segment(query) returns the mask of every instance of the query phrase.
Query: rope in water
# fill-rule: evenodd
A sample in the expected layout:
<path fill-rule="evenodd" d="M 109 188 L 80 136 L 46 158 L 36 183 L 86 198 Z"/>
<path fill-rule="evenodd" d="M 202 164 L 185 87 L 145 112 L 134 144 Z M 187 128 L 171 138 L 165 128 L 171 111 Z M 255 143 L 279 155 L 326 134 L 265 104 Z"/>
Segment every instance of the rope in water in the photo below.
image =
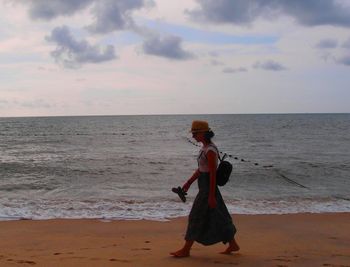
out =
<path fill-rule="evenodd" d="M 279 177 L 283 179 L 289 183 L 297 186 L 302 188 L 309 189 L 308 187 L 301 184 L 289 178 L 275 169 L 272 169 L 278 176 Z M 236 156 L 219 151 L 219 154 L 223 155 L 223 158 L 227 157 L 232 158 L 235 160 L 238 160 L 242 162 L 252 162 Z M 197 147 L 201 147 L 200 145 L 192 141 L 191 139 L 187 138 L 186 138 L 188 142 Z M 262 167 L 266 169 L 267 168 L 272 168 L 275 166 L 271 165 L 263 165 Z M 255 162 L 254 161 L 254 166 L 259 166 L 259 163 Z"/>

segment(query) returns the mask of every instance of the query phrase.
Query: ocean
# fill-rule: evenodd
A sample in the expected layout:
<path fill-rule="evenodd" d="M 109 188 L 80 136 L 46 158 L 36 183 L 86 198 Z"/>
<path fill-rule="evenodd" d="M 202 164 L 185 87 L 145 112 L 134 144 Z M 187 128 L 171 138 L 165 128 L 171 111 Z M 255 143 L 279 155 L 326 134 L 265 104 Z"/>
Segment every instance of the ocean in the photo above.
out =
<path fill-rule="evenodd" d="M 274 114 L 242 115 L 173 115 L 119 116 L 43 117 L 9 118 L 0 118 L 0 220 L 68 218 L 98 218 L 104 220 L 124 219 L 137 220 L 143 219 L 156 220 L 166 220 L 188 214 L 197 191 L 197 183 L 193 184 L 188 193 L 187 203 L 183 203 L 170 189 L 185 183 L 197 167 L 196 158 L 199 150 L 189 132 L 191 122 L 196 119 L 207 120 L 215 133 L 214 142 L 222 152 L 227 153 L 233 165 L 233 171 L 229 183 L 220 189 L 230 212 L 237 214 L 269 214 L 337 212 L 350 212 L 350 114 Z"/>

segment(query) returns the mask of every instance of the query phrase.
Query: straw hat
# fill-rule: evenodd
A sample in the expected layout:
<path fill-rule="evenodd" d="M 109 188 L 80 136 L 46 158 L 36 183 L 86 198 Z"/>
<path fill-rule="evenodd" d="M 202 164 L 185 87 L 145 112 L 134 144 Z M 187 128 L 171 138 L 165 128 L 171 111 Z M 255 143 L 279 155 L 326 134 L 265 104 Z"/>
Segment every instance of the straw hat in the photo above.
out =
<path fill-rule="evenodd" d="M 192 126 L 190 132 L 193 133 L 206 132 L 210 130 L 208 123 L 209 122 L 204 121 L 196 120 L 192 122 Z"/>

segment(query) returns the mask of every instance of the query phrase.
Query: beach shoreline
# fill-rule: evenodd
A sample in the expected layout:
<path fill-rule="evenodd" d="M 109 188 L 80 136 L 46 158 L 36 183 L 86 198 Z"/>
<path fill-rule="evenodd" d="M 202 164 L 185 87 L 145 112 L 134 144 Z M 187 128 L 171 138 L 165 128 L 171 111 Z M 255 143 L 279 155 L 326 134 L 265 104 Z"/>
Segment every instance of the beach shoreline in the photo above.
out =
<path fill-rule="evenodd" d="M 316 214 L 306 213 L 304 214 L 269 215 L 233 215 L 233 219 L 238 229 L 236 238 L 241 248 L 239 252 L 228 256 L 219 254 L 225 247 L 222 243 L 211 246 L 204 246 L 195 243 L 189 258 L 178 259 L 170 257 L 169 252 L 179 249 L 183 244 L 183 238 L 187 223 L 187 217 L 178 218 L 163 222 L 142 220 L 138 221 L 119 220 L 115 221 L 105 221 L 93 219 L 69 219 L 0 221 L 0 266 L 149 266 L 281 266 L 350 266 L 350 229 L 348 225 L 350 218 L 350 213 L 330 213 Z"/>

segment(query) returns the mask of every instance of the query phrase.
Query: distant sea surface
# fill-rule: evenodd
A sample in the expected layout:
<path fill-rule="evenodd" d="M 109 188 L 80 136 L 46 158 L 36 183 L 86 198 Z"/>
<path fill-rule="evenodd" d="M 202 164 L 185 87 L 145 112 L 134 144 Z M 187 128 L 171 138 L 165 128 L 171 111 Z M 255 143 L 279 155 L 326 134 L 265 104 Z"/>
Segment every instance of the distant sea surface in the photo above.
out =
<path fill-rule="evenodd" d="M 220 149 L 233 157 L 228 158 L 233 164 L 234 169 L 229 183 L 220 188 L 230 212 L 238 214 L 277 214 L 311 212 L 350 212 L 350 114 L 265 114 L 261 115 L 180 115 L 134 116 L 48 117 L 18 118 L 0 118 L 0 220 L 25 218 L 32 219 L 67 218 L 140 219 L 164 220 L 188 214 L 197 191 L 197 183 L 192 184 L 186 203 L 182 203 L 175 194 L 171 192 L 171 188 L 182 184 L 190 177 L 197 166 L 196 159 L 199 148 L 188 141 L 191 137 L 189 129 L 193 119 L 207 120 L 215 133 L 214 142 Z"/>

